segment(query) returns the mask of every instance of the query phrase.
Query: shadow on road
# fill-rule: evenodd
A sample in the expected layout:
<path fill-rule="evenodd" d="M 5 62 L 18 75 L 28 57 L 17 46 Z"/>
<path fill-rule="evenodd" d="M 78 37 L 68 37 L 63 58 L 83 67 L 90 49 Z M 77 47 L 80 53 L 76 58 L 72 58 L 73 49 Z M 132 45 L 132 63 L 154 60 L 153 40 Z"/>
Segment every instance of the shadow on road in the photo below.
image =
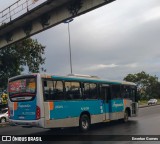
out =
<path fill-rule="evenodd" d="M 136 121 L 131 120 L 126 123 L 125 123 L 118 121 L 114 121 L 107 123 L 102 123 L 91 125 L 91 127 L 89 131 L 84 133 L 80 132 L 78 127 L 72 128 L 60 128 L 48 129 L 48 130 L 44 132 L 32 133 L 32 135 L 45 136 L 48 141 L 48 138 L 50 142 L 50 140 L 57 141 L 96 141 L 104 141 L 108 140 L 115 141 L 117 138 L 117 141 L 121 141 L 125 139 L 126 136 L 124 135 L 128 134 L 130 127 L 132 130 L 132 127 L 137 127 L 137 121 Z"/>
<path fill-rule="evenodd" d="M 121 127 L 134 127 L 136 126 L 138 122 L 134 120 L 131 120 L 126 123 L 124 123 L 120 121 L 114 121 L 107 123 L 100 123 L 91 125 L 90 129 L 89 131 L 84 133 L 80 131 L 78 127 L 68 128 L 58 128 L 48 129 L 48 131 L 36 133 L 35 134 L 36 135 L 56 135 L 54 136 L 59 135 L 90 135 L 94 134 L 94 135 L 96 134 L 101 135 L 105 134 L 104 135 L 116 134 L 115 135 L 118 133 L 114 133 L 113 128 L 116 127 L 119 129 Z M 124 133 L 120 133 L 121 135 Z M 32 133 L 33 135 L 34 135 L 34 133 Z M 107 127 L 107 132 L 106 130 Z"/>

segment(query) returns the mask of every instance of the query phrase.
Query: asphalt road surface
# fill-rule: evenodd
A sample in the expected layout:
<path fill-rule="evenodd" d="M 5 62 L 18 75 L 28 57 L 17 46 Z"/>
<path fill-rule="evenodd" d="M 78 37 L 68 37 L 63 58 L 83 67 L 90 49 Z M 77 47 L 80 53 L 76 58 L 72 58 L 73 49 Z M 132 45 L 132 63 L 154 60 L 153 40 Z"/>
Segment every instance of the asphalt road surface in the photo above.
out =
<path fill-rule="evenodd" d="M 123 144 L 135 143 L 135 141 L 127 141 L 128 134 L 130 136 L 139 135 L 134 137 L 138 138 L 137 137 L 145 135 L 144 137 L 149 136 L 149 138 L 154 135 L 159 135 L 159 141 L 147 141 L 149 142 L 143 141 L 136 141 L 136 143 L 146 143 L 150 144 L 155 143 L 160 143 L 160 106 L 158 105 L 154 106 L 142 108 L 139 109 L 139 113 L 138 117 L 130 118 L 129 122 L 125 123 L 124 123 L 117 121 L 112 122 L 108 123 L 104 123 L 92 125 L 90 130 L 86 133 L 81 133 L 78 128 L 71 128 L 57 129 L 49 130 L 51 129 L 46 129 L 30 127 L 10 126 L 0 127 L 0 135 L 22 135 L 26 136 L 31 135 L 41 135 L 39 136 L 49 135 L 49 137 L 57 137 L 64 141 L 55 141 L 52 143 L 60 143 L 64 144 L 68 143 L 72 144 L 76 143 L 81 144 L 92 144 L 97 143 L 102 144 L 107 143 L 114 143 Z M 63 140 L 63 135 L 68 135 L 68 140 Z M 107 137 L 110 141 L 111 142 L 105 141 Z M 88 141 L 83 141 L 86 139 Z M 104 138 L 105 135 L 105 139 Z"/>

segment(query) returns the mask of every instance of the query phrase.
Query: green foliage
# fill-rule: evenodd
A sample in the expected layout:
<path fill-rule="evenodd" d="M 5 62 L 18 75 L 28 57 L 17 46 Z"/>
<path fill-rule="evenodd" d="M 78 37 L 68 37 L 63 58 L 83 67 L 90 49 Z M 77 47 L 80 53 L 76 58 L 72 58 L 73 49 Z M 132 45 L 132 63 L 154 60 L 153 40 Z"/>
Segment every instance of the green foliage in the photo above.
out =
<path fill-rule="evenodd" d="M 28 67 L 30 73 L 31 72 L 39 72 L 40 68 L 40 66 L 44 64 L 45 60 L 43 57 L 45 47 L 38 43 L 37 40 L 34 40 L 30 38 L 17 43 L 11 45 L 11 46 L 1 49 L 0 50 L 0 87 L 6 88 L 7 84 L 8 78 L 21 74 L 24 70 L 24 67 Z"/>
<path fill-rule="evenodd" d="M 160 82 L 158 82 L 158 77 L 154 76 L 152 76 L 148 74 L 143 71 L 142 72 L 134 74 L 128 74 L 124 79 L 124 80 L 129 81 L 136 83 L 138 88 L 138 92 L 140 99 L 145 99 L 156 98 L 160 98 Z"/>

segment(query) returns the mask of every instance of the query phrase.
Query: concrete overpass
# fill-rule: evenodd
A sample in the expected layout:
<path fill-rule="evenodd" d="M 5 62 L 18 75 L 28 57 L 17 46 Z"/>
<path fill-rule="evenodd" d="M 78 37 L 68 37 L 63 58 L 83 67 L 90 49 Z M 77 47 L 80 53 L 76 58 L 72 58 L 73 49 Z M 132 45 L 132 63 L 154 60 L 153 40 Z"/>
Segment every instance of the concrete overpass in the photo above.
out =
<path fill-rule="evenodd" d="M 78 16 L 88 12 L 104 5 L 112 2 L 116 0 L 43 0 L 44 2 L 41 0 L 38 0 L 42 2 L 42 3 L 35 7 L 33 5 L 34 5 L 37 0 L 18 0 L 17 2 L 11 5 L 11 6 L 0 12 L 0 47 L 1 48 L 8 46 L 16 42 L 29 37 L 59 24 L 67 20 Z M 15 18 L 14 18 L 16 14 L 19 14 L 19 16 Z M 29 8 L 32 6 L 34 7 L 33 8 Z M 25 9 L 27 11 L 24 13 Z"/>

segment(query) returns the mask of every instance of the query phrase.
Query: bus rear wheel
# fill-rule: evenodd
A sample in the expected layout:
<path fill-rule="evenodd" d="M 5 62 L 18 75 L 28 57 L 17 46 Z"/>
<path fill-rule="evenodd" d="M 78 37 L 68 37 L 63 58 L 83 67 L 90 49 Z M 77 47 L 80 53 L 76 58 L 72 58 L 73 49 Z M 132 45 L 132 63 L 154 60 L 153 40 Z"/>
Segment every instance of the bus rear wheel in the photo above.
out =
<path fill-rule="evenodd" d="M 79 126 L 81 131 L 84 132 L 88 131 L 90 127 L 90 119 L 88 115 L 87 114 L 83 114 L 80 118 L 79 122 Z"/>

